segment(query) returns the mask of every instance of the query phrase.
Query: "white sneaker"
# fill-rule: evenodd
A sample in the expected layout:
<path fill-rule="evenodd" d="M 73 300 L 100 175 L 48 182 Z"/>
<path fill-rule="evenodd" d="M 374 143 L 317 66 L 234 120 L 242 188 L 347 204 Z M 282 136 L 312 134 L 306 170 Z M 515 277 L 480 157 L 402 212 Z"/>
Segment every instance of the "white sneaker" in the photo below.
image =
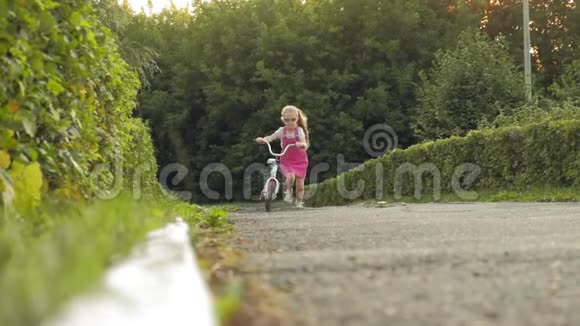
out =
<path fill-rule="evenodd" d="M 292 193 L 290 192 L 286 192 L 285 194 L 284 201 L 288 203 L 292 204 L 293 200 Z"/>
<path fill-rule="evenodd" d="M 300 209 L 304 208 L 303 203 L 303 201 L 297 201 L 296 204 L 296 208 L 300 208 Z"/>

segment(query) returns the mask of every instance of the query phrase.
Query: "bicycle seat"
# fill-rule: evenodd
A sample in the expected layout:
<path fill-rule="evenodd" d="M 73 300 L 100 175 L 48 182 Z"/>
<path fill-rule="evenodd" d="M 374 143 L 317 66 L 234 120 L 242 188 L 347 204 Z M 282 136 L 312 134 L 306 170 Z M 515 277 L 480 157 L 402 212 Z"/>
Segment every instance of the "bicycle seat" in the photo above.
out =
<path fill-rule="evenodd" d="M 276 163 L 276 159 L 275 158 L 271 158 L 267 160 L 267 164 L 270 165 L 274 164 Z"/>

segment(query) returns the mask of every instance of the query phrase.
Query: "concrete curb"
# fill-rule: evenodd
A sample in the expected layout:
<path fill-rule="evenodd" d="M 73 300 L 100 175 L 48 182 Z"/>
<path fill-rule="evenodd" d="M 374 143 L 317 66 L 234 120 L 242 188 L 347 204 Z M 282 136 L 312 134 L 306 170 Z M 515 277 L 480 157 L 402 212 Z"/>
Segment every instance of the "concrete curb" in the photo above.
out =
<path fill-rule="evenodd" d="M 197 265 L 194 251 L 190 243 L 189 227 L 179 216 L 175 222 L 148 234 L 147 240 L 135 248 L 128 259 L 110 269 L 105 276 L 100 290 L 82 295 L 74 300 L 63 309 L 62 313 L 44 324 L 44 326 L 84 326 L 111 325 L 128 326 L 133 325 L 146 326 L 160 325 L 217 326 L 217 322 L 210 292 Z"/>

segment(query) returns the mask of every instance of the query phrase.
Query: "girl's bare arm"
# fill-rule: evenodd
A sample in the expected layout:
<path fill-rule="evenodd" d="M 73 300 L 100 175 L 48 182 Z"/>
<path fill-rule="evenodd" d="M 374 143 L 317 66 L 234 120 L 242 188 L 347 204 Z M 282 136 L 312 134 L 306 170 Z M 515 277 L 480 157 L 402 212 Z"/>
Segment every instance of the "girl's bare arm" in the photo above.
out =
<path fill-rule="evenodd" d="M 304 149 L 305 150 L 307 150 L 309 146 L 308 145 L 306 141 L 305 137 L 303 133 L 300 133 L 299 136 L 299 143 L 297 143 L 297 146 Z"/>
<path fill-rule="evenodd" d="M 274 132 L 274 134 L 264 137 L 260 137 L 256 138 L 256 142 L 259 143 L 271 142 L 277 138 L 276 134 Z"/>

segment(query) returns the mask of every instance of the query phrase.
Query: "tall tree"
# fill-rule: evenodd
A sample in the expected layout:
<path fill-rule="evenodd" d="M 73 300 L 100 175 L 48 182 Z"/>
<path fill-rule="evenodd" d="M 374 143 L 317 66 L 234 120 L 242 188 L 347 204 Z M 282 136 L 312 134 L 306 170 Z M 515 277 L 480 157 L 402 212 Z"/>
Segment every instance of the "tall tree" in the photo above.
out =
<path fill-rule="evenodd" d="M 101 22 L 113 32 L 119 46 L 119 50 L 124 60 L 132 66 L 139 74 L 142 86 L 147 89 L 150 87 L 150 80 L 159 70 L 156 60 L 158 57 L 158 53 L 150 47 L 149 47 L 140 34 L 139 23 L 134 21 L 141 19 L 133 11 L 128 4 L 128 0 L 123 0 L 122 4 L 116 0 L 92 0 L 93 5 Z"/>
<path fill-rule="evenodd" d="M 337 175 L 337 155 L 342 154 L 348 162 L 361 162 L 371 157 L 362 144 L 364 132 L 376 124 L 388 124 L 396 131 L 401 148 L 416 143 L 416 136 L 411 124 L 418 98 L 416 85 L 420 83 L 419 72 L 431 68 L 437 50 L 453 48 L 458 35 L 468 27 L 479 28 L 488 5 L 487 1 L 439 0 L 320 0 L 312 1 L 290 0 L 215 0 L 210 2 L 198 0 L 193 2 L 191 16 L 187 11 L 174 9 L 149 16 L 140 13 L 131 20 L 129 38 L 142 42 L 159 54 L 158 65 L 161 71 L 151 83 L 151 92 L 141 92 L 139 112 L 151 122 L 160 166 L 177 161 L 189 167 L 190 177 L 182 186 L 199 192 L 197 181 L 202 170 L 211 163 L 225 163 L 234 174 L 235 180 L 240 180 L 245 167 L 252 163 L 265 161 L 267 152 L 253 143 L 254 137 L 272 132 L 278 125 L 281 106 L 293 104 L 303 108 L 310 118 L 312 131 L 311 164 L 329 163 L 332 169 L 322 177 Z M 212 178 L 211 187 L 217 189 L 223 188 L 223 180 Z"/>
<path fill-rule="evenodd" d="M 530 2 L 530 21 L 531 43 L 533 50 L 533 64 L 537 81 L 536 85 L 543 89 L 549 87 L 561 73 L 562 66 L 580 57 L 580 10 L 574 0 L 536 0 Z M 483 12 L 482 28 L 492 37 L 502 35 L 506 37 L 510 46 L 510 53 L 518 64 L 522 64 L 523 60 L 522 11 L 522 0 L 489 0 Z"/>
<path fill-rule="evenodd" d="M 507 109 L 519 106 L 523 103 L 523 88 L 520 78 L 503 43 L 491 40 L 486 36 L 477 31 L 468 30 L 462 33 L 454 50 L 443 52 L 438 52 L 435 65 L 430 74 L 424 76 L 420 91 L 420 103 L 416 119 L 415 132 L 424 139 L 445 138 L 454 135 L 464 135 L 470 130 L 477 129 L 480 122 L 485 121 L 492 121 L 500 112 L 501 108 Z"/>

